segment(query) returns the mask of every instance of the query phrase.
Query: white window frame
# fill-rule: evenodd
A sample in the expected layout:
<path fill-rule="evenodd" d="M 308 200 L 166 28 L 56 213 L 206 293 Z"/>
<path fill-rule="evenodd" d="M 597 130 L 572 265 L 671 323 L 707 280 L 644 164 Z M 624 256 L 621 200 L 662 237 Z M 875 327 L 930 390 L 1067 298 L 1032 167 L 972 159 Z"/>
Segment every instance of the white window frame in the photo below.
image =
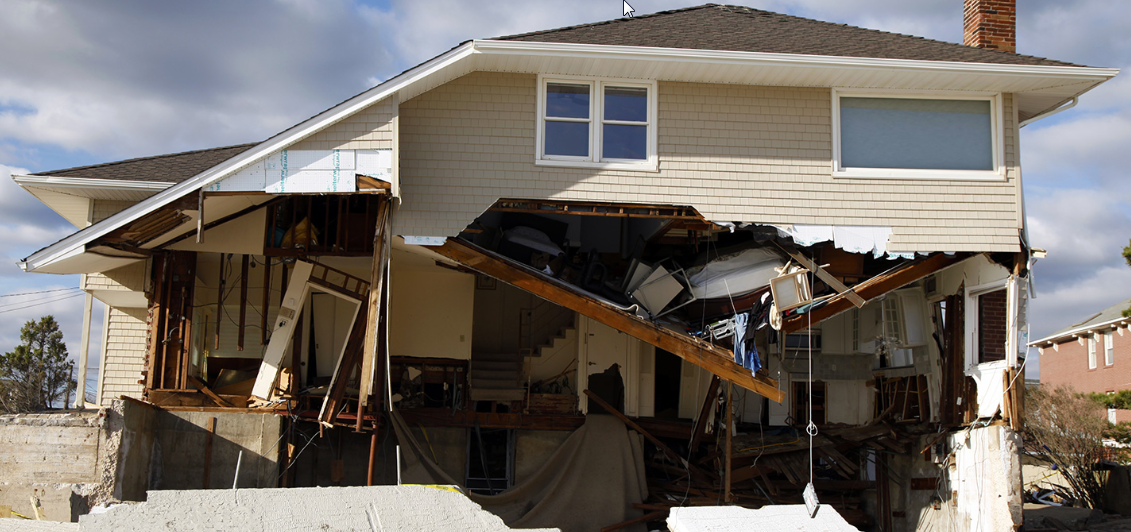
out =
<path fill-rule="evenodd" d="M 1089 335 L 1087 340 L 1088 356 L 1088 369 L 1092 370 L 1097 368 L 1097 354 L 1096 337 L 1097 333 L 1094 332 Z"/>
<path fill-rule="evenodd" d="M 657 136 L 658 98 L 657 82 L 653 81 L 645 81 L 610 78 L 599 78 L 572 76 L 540 76 L 538 77 L 536 143 L 535 149 L 536 157 L 535 164 L 539 166 L 573 167 L 618 170 L 629 170 L 658 172 Z M 590 86 L 589 143 L 589 157 L 545 155 L 544 139 L 546 116 L 546 88 L 548 83 L 560 83 Z M 603 116 L 604 92 L 605 87 L 645 88 L 648 92 L 647 111 L 647 122 L 643 124 L 647 127 L 646 146 L 648 157 L 643 160 L 619 159 L 605 159 L 602 155 L 602 124 L 607 123 L 621 123 L 616 121 L 605 121 Z M 630 125 L 641 125 L 635 122 L 624 122 Z M 584 122 L 579 119 L 575 122 Z"/>
<path fill-rule="evenodd" d="M 1004 160 L 1003 107 L 1001 93 L 906 92 L 855 90 L 840 90 L 833 88 L 831 92 L 833 149 L 832 174 L 834 178 L 903 179 L 936 180 L 1001 181 L 1006 180 L 1006 168 Z M 841 132 L 839 99 L 843 97 L 876 98 L 884 98 L 956 100 L 974 100 L 989 101 L 991 105 L 991 123 L 993 170 L 898 169 L 880 168 L 842 168 L 841 163 Z"/>
<path fill-rule="evenodd" d="M 986 370 L 1003 369 L 1009 367 L 1015 367 L 1017 363 L 1015 341 L 1016 336 L 1011 333 L 1012 328 L 1010 324 L 1014 322 L 1016 310 L 1016 283 L 1011 283 L 1009 277 L 966 288 L 964 302 L 964 322 L 966 370 L 966 375 L 973 375 L 974 370 Z M 1006 289 L 1007 304 L 1006 359 L 980 363 L 981 354 L 978 348 L 979 319 L 978 304 L 978 298 L 989 293 Z"/>
<path fill-rule="evenodd" d="M 1114 364 L 1113 341 L 1113 331 L 1106 331 L 1101 333 L 1100 333 L 1104 338 L 1105 366 L 1111 366 Z"/>

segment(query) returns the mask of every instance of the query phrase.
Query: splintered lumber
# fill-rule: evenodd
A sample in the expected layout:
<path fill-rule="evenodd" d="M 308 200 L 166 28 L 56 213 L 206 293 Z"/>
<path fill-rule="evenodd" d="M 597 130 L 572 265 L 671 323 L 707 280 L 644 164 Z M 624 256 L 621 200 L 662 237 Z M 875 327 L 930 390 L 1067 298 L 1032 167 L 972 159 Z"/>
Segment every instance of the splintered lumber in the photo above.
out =
<path fill-rule="evenodd" d="M 365 315 L 366 321 L 361 374 L 359 388 L 359 411 L 364 411 L 368 403 L 368 398 L 372 391 L 374 369 L 378 364 L 380 319 L 383 314 L 382 299 L 384 294 L 383 285 L 388 261 L 390 256 L 389 249 L 392 241 L 387 235 L 391 214 L 388 199 L 380 196 L 377 202 L 376 226 L 374 234 L 370 284 Z M 358 415 L 356 430 L 360 430 L 362 416 Z"/>
<path fill-rule="evenodd" d="M 220 349 L 220 336 L 222 320 L 224 309 L 223 310 L 225 283 L 225 258 L 228 254 L 220 253 L 220 259 L 219 278 L 217 288 L 217 306 L 215 319 L 216 319 L 214 334 L 215 336 L 214 349 Z"/>
<path fill-rule="evenodd" d="M 942 269 L 958 263 L 970 257 L 970 253 L 956 253 L 952 255 L 938 253 L 924 259 L 918 259 L 905 263 L 885 272 L 855 285 L 846 293 L 842 293 L 830 298 L 825 305 L 815 309 L 806 314 L 796 315 L 783 321 L 781 334 L 789 334 L 808 327 L 810 323 L 814 324 L 854 307 L 847 293 L 853 293 L 867 301 L 927 276 Z"/>
<path fill-rule="evenodd" d="M 252 394 L 259 399 L 267 400 L 270 396 L 279 372 L 280 365 L 295 330 L 295 325 L 308 294 L 307 281 L 313 268 L 313 264 L 305 261 L 297 261 L 294 266 L 275 324 L 269 343 L 265 352 Z"/>
<path fill-rule="evenodd" d="M 693 431 L 693 435 L 690 446 L 692 453 L 697 452 L 701 441 L 706 431 L 706 427 L 707 419 L 711 409 L 715 404 L 717 396 L 717 392 L 720 381 L 718 376 L 714 375 L 709 385 L 699 416 L 696 421 Z"/>
<path fill-rule="evenodd" d="M 234 406 L 222 398 L 210 389 L 204 382 L 193 376 L 189 376 L 188 378 L 191 384 L 219 406 L 224 407 L 231 407 Z"/>
<path fill-rule="evenodd" d="M 337 416 L 346 393 L 347 385 L 354 370 L 360 366 L 362 346 L 366 328 L 362 317 L 362 310 L 359 304 L 351 328 L 351 332 L 336 365 L 327 394 L 319 414 L 319 419 L 326 425 L 332 424 Z M 357 416 L 361 418 L 365 416 Z"/>
<path fill-rule="evenodd" d="M 578 292 L 576 288 L 559 280 L 550 278 L 465 241 L 450 238 L 441 246 L 428 246 L 429 249 L 462 265 L 589 317 L 619 331 L 654 345 L 733 383 L 777 402 L 784 401 L 784 391 L 778 389 L 776 381 L 767 377 L 754 375 L 735 362 L 731 351 L 665 328 L 626 312 L 610 304 Z"/>

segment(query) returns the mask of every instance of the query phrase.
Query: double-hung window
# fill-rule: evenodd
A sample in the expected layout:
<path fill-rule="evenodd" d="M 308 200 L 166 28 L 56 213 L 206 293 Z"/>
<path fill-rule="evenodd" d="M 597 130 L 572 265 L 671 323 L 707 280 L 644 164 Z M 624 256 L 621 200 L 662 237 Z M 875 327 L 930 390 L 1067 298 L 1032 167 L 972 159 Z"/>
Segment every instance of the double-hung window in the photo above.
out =
<path fill-rule="evenodd" d="M 1093 333 L 1088 336 L 1087 342 L 1088 354 L 1088 369 L 1096 369 L 1097 365 L 1097 333 Z"/>
<path fill-rule="evenodd" d="M 834 143 L 833 176 L 842 177 L 920 179 L 1004 180 L 1000 95 L 955 96 L 887 94 L 833 91 Z"/>
<path fill-rule="evenodd" d="M 1114 364 L 1113 341 L 1113 335 L 1112 331 L 1108 331 L 1102 334 L 1104 341 L 1105 365 L 1110 366 Z"/>
<path fill-rule="evenodd" d="M 541 78 L 539 84 L 539 93 L 537 143 L 537 164 L 548 165 L 655 171 L 657 167 L 656 140 L 656 88 L 654 83 L 568 78 Z"/>

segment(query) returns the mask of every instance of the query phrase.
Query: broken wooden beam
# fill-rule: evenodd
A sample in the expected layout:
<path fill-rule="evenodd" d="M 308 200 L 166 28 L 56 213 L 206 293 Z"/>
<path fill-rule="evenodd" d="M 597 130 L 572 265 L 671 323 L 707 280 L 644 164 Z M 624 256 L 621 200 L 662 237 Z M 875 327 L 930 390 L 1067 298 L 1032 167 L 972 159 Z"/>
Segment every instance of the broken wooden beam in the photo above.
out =
<path fill-rule="evenodd" d="M 865 303 L 864 299 L 854 292 L 833 276 L 826 271 L 819 265 L 796 250 L 787 247 L 775 241 L 776 245 L 804 267 L 813 273 L 839 294 L 844 295 L 854 306 L 858 308 L 862 307 Z"/>
<path fill-rule="evenodd" d="M 711 409 L 715 404 L 717 400 L 717 393 L 720 380 L 718 376 L 714 375 L 709 385 L 699 416 L 696 421 L 690 446 L 692 454 L 696 452 L 706 432 L 706 422 Z"/>
<path fill-rule="evenodd" d="M 190 383 L 198 390 L 205 394 L 205 395 L 219 406 L 224 407 L 233 407 L 233 405 L 219 396 L 219 395 L 214 392 L 203 382 L 199 379 L 193 376 L 188 377 Z"/>
<path fill-rule="evenodd" d="M 850 291 L 867 301 L 885 294 L 940 270 L 958 263 L 972 256 L 968 253 L 957 253 L 950 255 L 938 253 L 924 259 L 917 259 L 903 264 L 853 286 Z M 853 304 L 844 293 L 830 298 L 826 304 L 805 314 L 799 314 L 783 320 L 781 332 L 787 334 L 798 331 L 852 308 Z"/>
<path fill-rule="evenodd" d="M 387 198 L 381 196 L 378 200 L 373 245 L 373 253 L 366 311 L 363 314 L 365 318 L 365 328 L 359 388 L 359 411 L 364 411 L 368 404 L 368 398 L 372 391 L 374 370 L 378 365 L 379 344 L 381 340 L 380 327 L 384 309 L 382 305 L 385 292 L 383 286 L 390 254 L 391 239 L 387 235 L 390 223 L 391 209 Z M 360 431 L 362 416 L 358 416 L 356 430 Z"/>
<path fill-rule="evenodd" d="M 240 295 L 240 304 L 238 328 L 237 343 L 237 351 L 243 351 L 246 326 L 246 318 L 249 268 L 250 262 L 250 256 L 243 253 L 241 264 Z"/>
<path fill-rule="evenodd" d="M 448 238 L 442 246 L 426 246 L 431 250 L 469 268 L 502 281 L 595 320 L 615 329 L 672 353 L 726 380 L 777 402 L 784 401 L 784 392 L 778 389 L 776 381 L 760 375 L 754 375 L 735 362 L 731 351 L 665 328 L 626 312 L 610 304 L 578 292 L 576 288 L 556 279 L 549 278 L 491 252 L 459 239 Z"/>

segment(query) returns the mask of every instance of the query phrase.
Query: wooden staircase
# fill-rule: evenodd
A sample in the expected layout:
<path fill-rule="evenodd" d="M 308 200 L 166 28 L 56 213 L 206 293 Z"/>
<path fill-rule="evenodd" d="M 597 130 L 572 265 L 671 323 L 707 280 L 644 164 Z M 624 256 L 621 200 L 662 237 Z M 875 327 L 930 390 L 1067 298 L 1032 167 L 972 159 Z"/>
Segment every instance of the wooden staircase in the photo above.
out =
<path fill-rule="evenodd" d="M 523 381 L 524 354 L 520 353 L 491 353 L 473 352 L 469 371 L 470 397 L 471 401 L 495 401 L 499 402 L 518 401 L 525 398 L 526 392 Z"/>

